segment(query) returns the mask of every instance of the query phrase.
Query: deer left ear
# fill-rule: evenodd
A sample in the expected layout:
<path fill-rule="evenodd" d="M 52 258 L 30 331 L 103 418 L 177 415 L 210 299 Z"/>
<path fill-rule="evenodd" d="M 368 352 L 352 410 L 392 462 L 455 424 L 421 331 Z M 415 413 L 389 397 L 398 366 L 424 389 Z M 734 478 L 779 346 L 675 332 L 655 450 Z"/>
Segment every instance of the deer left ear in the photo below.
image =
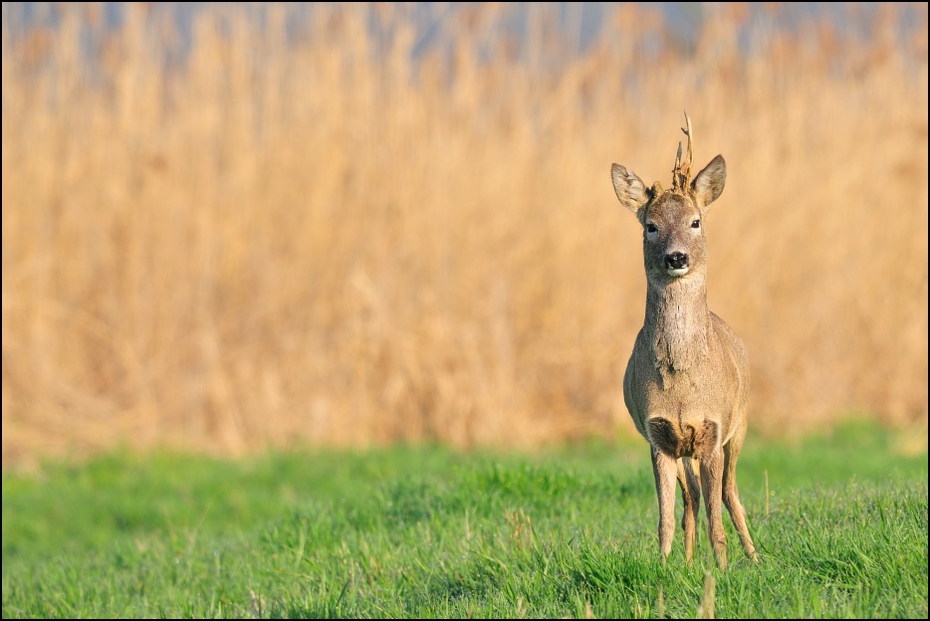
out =
<path fill-rule="evenodd" d="M 697 200 L 706 208 L 718 198 L 723 191 L 726 179 L 726 165 L 722 155 L 717 155 L 693 180 L 691 186 Z"/>

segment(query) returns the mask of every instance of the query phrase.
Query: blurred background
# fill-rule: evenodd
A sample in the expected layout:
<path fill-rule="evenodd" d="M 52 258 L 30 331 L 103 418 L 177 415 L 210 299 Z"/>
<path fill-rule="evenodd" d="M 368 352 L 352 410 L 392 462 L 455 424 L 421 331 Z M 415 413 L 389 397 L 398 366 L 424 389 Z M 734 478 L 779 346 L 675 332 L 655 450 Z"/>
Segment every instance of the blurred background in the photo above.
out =
<path fill-rule="evenodd" d="M 727 187 L 709 217 L 709 304 L 746 342 L 752 365 L 750 432 L 775 436 L 804 434 L 855 414 L 909 429 L 927 444 L 928 155 L 927 4 L 725 3 L 89 4 L 3 3 L 2 13 L 2 466 L 112 449 L 165 447 L 234 455 L 275 447 L 363 447 L 396 442 L 436 442 L 458 447 L 530 448 L 582 438 L 635 435 L 622 399 L 622 375 L 645 310 L 640 226 L 614 197 L 609 171 L 614 161 L 668 186 L 686 110 L 694 124 L 696 167 L 723 153 L 728 165 Z"/>

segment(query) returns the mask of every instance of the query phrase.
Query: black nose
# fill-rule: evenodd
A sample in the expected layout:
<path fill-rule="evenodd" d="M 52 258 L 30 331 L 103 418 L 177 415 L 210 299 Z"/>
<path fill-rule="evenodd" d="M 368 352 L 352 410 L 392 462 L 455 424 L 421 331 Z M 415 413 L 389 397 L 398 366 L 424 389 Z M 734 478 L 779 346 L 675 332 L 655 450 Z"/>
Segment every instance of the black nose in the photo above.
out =
<path fill-rule="evenodd" d="M 667 269 L 680 269 L 688 266 L 689 262 L 689 256 L 681 252 L 675 252 L 665 256 L 665 262 Z"/>

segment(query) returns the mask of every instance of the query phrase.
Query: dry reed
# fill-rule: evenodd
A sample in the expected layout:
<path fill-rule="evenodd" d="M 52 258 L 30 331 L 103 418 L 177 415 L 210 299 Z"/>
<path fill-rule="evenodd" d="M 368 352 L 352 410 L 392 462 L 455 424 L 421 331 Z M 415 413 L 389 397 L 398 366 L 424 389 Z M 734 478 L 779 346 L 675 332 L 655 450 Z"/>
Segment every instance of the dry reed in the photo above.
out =
<path fill-rule="evenodd" d="M 307 445 L 362 446 L 401 441 L 527 447 L 632 428 L 622 400 L 622 374 L 645 308 L 639 225 L 615 203 L 609 164 L 621 161 L 647 181 L 669 182 L 683 109 L 694 121 L 698 166 L 722 152 L 728 163 L 727 188 L 709 218 L 709 305 L 743 337 L 752 359 L 751 429 L 767 434 L 811 430 L 857 410 L 889 423 L 927 426 L 927 5 L 880 9 L 875 17 L 848 16 L 867 36 L 844 35 L 824 20 L 794 29 L 750 25 L 743 5 L 713 9 L 691 48 L 680 43 L 659 14 L 630 4 L 611 16 L 596 44 L 576 54 L 546 8 L 532 8 L 525 41 L 505 35 L 509 7 L 497 4 L 468 7 L 439 20 L 440 44 L 420 53 L 415 15 L 403 5 L 317 5 L 297 28 L 291 9 L 212 6 L 193 15 L 190 46 L 168 11 L 131 4 L 119 29 L 108 28 L 97 5 L 58 8 L 57 24 L 14 32 L 4 3 L 2 79 L 2 449 L 4 466 L 125 444 L 136 449 L 161 445 L 237 454 L 270 446 Z M 903 12 L 918 25 L 899 34 Z M 737 32 L 752 33 L 747 50 Z"/>

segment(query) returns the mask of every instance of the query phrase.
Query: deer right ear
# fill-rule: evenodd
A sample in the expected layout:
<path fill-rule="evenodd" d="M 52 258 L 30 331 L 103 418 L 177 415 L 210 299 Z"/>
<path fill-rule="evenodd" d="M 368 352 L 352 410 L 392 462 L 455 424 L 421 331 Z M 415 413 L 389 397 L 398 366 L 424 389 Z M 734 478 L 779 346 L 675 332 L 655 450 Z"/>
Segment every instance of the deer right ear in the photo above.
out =
<path fill-rule="evenodd" d="M 638 213 L 641 208 L 649 201 L 649 196 L 643 183 L 640 178 L 633 173 L 622 166 L 614 163 L 611 169 L 612 180 L 617 197 L 622 205 L 634 213 Z"/>

